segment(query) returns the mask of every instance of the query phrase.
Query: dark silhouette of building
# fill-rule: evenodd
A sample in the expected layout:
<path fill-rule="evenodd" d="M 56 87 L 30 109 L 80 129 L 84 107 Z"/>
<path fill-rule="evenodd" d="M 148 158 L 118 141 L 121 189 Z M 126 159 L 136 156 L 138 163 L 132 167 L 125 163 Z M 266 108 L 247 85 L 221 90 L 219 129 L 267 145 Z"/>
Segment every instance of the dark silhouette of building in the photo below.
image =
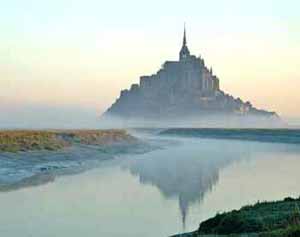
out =
<path fill-rule="evenodd" d="M 121 91 L 120 96 L 110 108 L 104 114 L 127 120 L 153 120 L 157 119 L 166 120 L 179 120 L 185 118 L 191 118 L 195 119 L 207 116 L 213 116 L 217 117 L 220 115 L 244 117 L 249 115 L 267 118 L 274 117 L 278 117 L 275 113 L 257 109 L 252 106 L 250 102 L 244 102 L 239 98 L 235 98 L 227 94 L 220 89 L 219 78 L 213 72 L 212 68 L 208 69 L 203 59 L 190 54 L 187 44 L 186 30 L 184 27 L 184 33 L 182 46 L 179 55 L 179 61 L 166 61 L 157 73 L 149 76 L 140 76 L 140 83 L 131 85 L 129 90 L 126 89 Z"/>

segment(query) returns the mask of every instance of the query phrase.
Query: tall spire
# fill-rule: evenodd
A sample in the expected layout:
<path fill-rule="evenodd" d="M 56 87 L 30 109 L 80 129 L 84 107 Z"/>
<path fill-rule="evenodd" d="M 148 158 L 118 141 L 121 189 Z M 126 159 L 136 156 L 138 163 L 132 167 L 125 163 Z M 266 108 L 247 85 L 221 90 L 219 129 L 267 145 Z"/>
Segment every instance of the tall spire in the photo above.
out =
<path fill-rule="evenodd" d="M 184 60 L 188 58 L 190 55 L 190 54 L 189 50 L 187 46 L 186 35 L 186 28 L 184 23 L 184 30 L 183 43 L 182 47 L 180 51 L 180 60 Z"/>
<path fill-rule="evenodd" d="M 187 44 L 186 39 L 186 27 L 184 22 L 184 33 L 183 42 L 183 46 L 186 46 L 186 42 Z"/>

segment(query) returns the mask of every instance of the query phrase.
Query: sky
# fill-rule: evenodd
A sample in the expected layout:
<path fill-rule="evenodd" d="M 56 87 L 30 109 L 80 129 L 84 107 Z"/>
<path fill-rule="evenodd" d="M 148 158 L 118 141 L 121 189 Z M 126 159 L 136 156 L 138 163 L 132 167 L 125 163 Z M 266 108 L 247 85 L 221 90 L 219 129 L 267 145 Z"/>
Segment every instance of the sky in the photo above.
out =
<path fill-rule="evenodd" d="M 189 0 L 183 1 L 155 0 L 149 1 L 139 0 L 112 0 L 108 1 L 96 0 L 29 0 L 25 1 L 11 0 L 1 2 L 0 28 L 0 124 L 5 124 L 22 122 L 32 124 L 42 120 L 56 120 L 59 116 L 64 122 L 78 117 L 78 123 L 84 122 L 84 113 L 88 118 L 97 117 L 115 101 L 121 89 L 129 88 L 132 83 L 137 83 L 141 75 L 152 74 L 159 70 L 164 61 L 177 59 L 182 42 L 183 26 L 186 22 L 188 47 L 193 54 L 203 56 L 208 67 L 212 67 L 214 72 L 220 79 L 221 89 L 237 97 L 251 101 L 253 105 L 259 108 L 275 111 L 284 118 L 300 118 L 300 13 L 300 2 L 296 0 L 255 0 L 249 1 L 239 0 Z"/>

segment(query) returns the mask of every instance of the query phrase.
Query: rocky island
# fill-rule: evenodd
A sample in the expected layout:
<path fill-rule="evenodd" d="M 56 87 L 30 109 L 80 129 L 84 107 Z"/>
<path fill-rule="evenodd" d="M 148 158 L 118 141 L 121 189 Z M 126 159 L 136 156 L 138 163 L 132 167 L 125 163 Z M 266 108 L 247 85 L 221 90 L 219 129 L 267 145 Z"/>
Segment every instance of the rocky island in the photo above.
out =
<path fill-rule="evenodd" d="M 166 61 L 158 72 L 152 75 L 140 77 L 140 83 L 131 85 L 129 90 L 126 89 L 121 91 L 120 96 L 104 114 L 103 118 L 107 118 L 119 120 L 123 122 L 135 125 L 143 123 L 156 124 L 163 126 L 164 124 L 182 124 L 185 126 L 205 124 L 207 126 L 233 126 L 246 124 L 246 126 L 259 122 L 264 126 L 279 122 L 279 118 L 275 112 L 271 112 L 255 108 L 248 100 L 246 102 L 239 98 L 235 98 L 222 90 L 220 86 L 220 80 L 213 72 L 212 68 L 207 67 L 203 58 L 192 55 L 188 49 L 185 28 L 184 30 L 183 43 L 179 55 L 179 61 Z"/>

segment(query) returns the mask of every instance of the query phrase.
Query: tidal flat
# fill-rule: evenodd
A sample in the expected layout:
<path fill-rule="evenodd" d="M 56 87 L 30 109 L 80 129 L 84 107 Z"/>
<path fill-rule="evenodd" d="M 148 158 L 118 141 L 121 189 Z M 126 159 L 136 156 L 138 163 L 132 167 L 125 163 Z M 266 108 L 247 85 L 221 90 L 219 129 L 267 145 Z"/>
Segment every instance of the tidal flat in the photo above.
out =
<path fill-rule="evenodd" d="M 78 173 L 95 167 L 103 161 L 115 158 L 119 155 L 136 154 L 145 152 L 154 149 L 154 146 L 131 135 L 126 130 L 114 129 L 108 130 L 4 130 L 0 131 L 0 191 L 9 191 L 26 187 L 39 185 L 54 181 L 56 176 L 70 174 Z"/>
<path fill-rule="evenodd" d="M 219 213 L 226 213 L 260 202 L 282 200 L 286 197 L 298 198 L 300 193 L 299 179 L 300 181 L 300 148 L 298 144 L 285 143 L 283 138 L 280 143 L 259 141 L 260 131 L 255 132 L 257 140 L 221 139 L 209 138 L 160 135 L 160 131 L 143 131 L 143 137 L 137 134 L 141 131 L 130 132 L 139 142 L 132 145 L 124 146 L 115 145 L 111 146 L 88 145 L 79 143 L 56 150 L 40 150 L 0 153 L 0 207 L 2 211 L 0 215 L 0 236 L 16 236 L 51 237 L 60 234 L 66 236 L 80 237 L 85 236 L 108 236 L 113 237 L 124 236 L 165 237 L 197 230 L 200 223 L 214 217 Z"/>

